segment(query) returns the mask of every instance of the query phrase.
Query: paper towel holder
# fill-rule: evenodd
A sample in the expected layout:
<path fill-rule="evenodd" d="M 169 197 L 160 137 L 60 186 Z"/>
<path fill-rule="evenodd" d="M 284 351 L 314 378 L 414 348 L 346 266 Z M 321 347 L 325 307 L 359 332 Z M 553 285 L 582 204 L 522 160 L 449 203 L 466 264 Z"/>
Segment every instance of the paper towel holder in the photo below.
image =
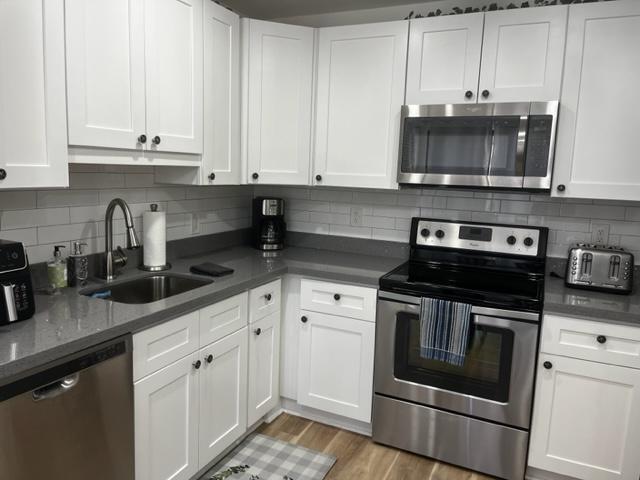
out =
<path fill-rule="evenodd" d="M 138 267 L 141 270 L 149 272 L 157 272 L 169 270 L 172 266 L 171 263 L 167 262 L 166 264 L 158 266 L 148 266 L 143 264 Z M 158 205 L 154 203 L 150 207 L 152 212 L 156 212 L 158 209 Z"/>

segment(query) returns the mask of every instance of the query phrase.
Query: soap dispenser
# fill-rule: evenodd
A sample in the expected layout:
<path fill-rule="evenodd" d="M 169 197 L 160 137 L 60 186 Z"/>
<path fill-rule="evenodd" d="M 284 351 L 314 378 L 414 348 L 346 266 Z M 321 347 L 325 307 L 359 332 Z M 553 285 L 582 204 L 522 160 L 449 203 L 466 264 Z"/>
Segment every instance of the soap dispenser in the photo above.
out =
<path fill-rule="evenodd" d="M 52 294 L 56 294 L 60 293 L 60 289 L 67 287 L 67 266 L 62 257 L 62 248 L 67 248 L 63 245 L 55 245 L 53 258 L 50 259 L 47 263 L 47 269 L 48 279 Z"/>
<path fill-rule="evenodd" d="M 67 260 L 68 270 L 68 284 L 70 287 L 81 286 L 86 286 L 88 275 L 88 255 L 83 252 L 83 247 L 87 245 L 86 243 L 74 241 L 72 245 L 72 254 L 70 254 Z"/>

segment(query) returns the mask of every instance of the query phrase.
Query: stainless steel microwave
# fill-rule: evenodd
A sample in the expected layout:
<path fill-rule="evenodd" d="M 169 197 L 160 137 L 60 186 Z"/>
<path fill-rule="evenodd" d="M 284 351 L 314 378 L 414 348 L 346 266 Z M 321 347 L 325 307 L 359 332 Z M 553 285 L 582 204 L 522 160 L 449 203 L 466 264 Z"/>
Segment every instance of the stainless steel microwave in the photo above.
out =
<path fill-rule="evenodd" d="M 401 108 L 400 157 L 397 180 L 399 184 L 482 187 L 536 190 L 549 190 L 551 186 L 558 102 L 549 102 L 442 105 L 405 105 Z"/>

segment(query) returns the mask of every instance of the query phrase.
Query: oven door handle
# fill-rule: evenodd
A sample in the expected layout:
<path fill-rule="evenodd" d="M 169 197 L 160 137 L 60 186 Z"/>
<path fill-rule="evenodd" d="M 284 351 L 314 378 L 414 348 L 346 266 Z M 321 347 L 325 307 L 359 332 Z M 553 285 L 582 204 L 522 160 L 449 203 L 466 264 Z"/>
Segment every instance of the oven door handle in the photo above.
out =
<path fill-rule="evenodd" d="M 480 315 L 484 316 L 506 318 L 514 320 L 519 320 L 540 323 L 540 313 L 517 311 L 477 306 L 473 305 L 471 312 L 474 315 Z M 405 304 L 410 310 L 420 309 L 421 298 L 409 295 L 405 295 L 391 292 L 387 292 L 379 291 L 378 301 L 387 301 Z"/>

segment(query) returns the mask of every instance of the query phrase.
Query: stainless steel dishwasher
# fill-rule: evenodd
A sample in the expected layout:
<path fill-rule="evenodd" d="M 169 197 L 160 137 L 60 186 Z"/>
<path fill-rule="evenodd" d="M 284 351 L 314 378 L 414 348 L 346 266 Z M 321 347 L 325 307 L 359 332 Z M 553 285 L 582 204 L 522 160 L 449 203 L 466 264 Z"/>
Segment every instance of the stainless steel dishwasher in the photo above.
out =
<path fill-rule="evenodd" d="M 31 480 L 40 478 L 50 480 L 134 480 L 134 434 L 132 363 L 131 355 L 132 345 L 131 336 L 124 336 L 69 356 L 27 377 L 0 388 L 0 480 Z"/>

